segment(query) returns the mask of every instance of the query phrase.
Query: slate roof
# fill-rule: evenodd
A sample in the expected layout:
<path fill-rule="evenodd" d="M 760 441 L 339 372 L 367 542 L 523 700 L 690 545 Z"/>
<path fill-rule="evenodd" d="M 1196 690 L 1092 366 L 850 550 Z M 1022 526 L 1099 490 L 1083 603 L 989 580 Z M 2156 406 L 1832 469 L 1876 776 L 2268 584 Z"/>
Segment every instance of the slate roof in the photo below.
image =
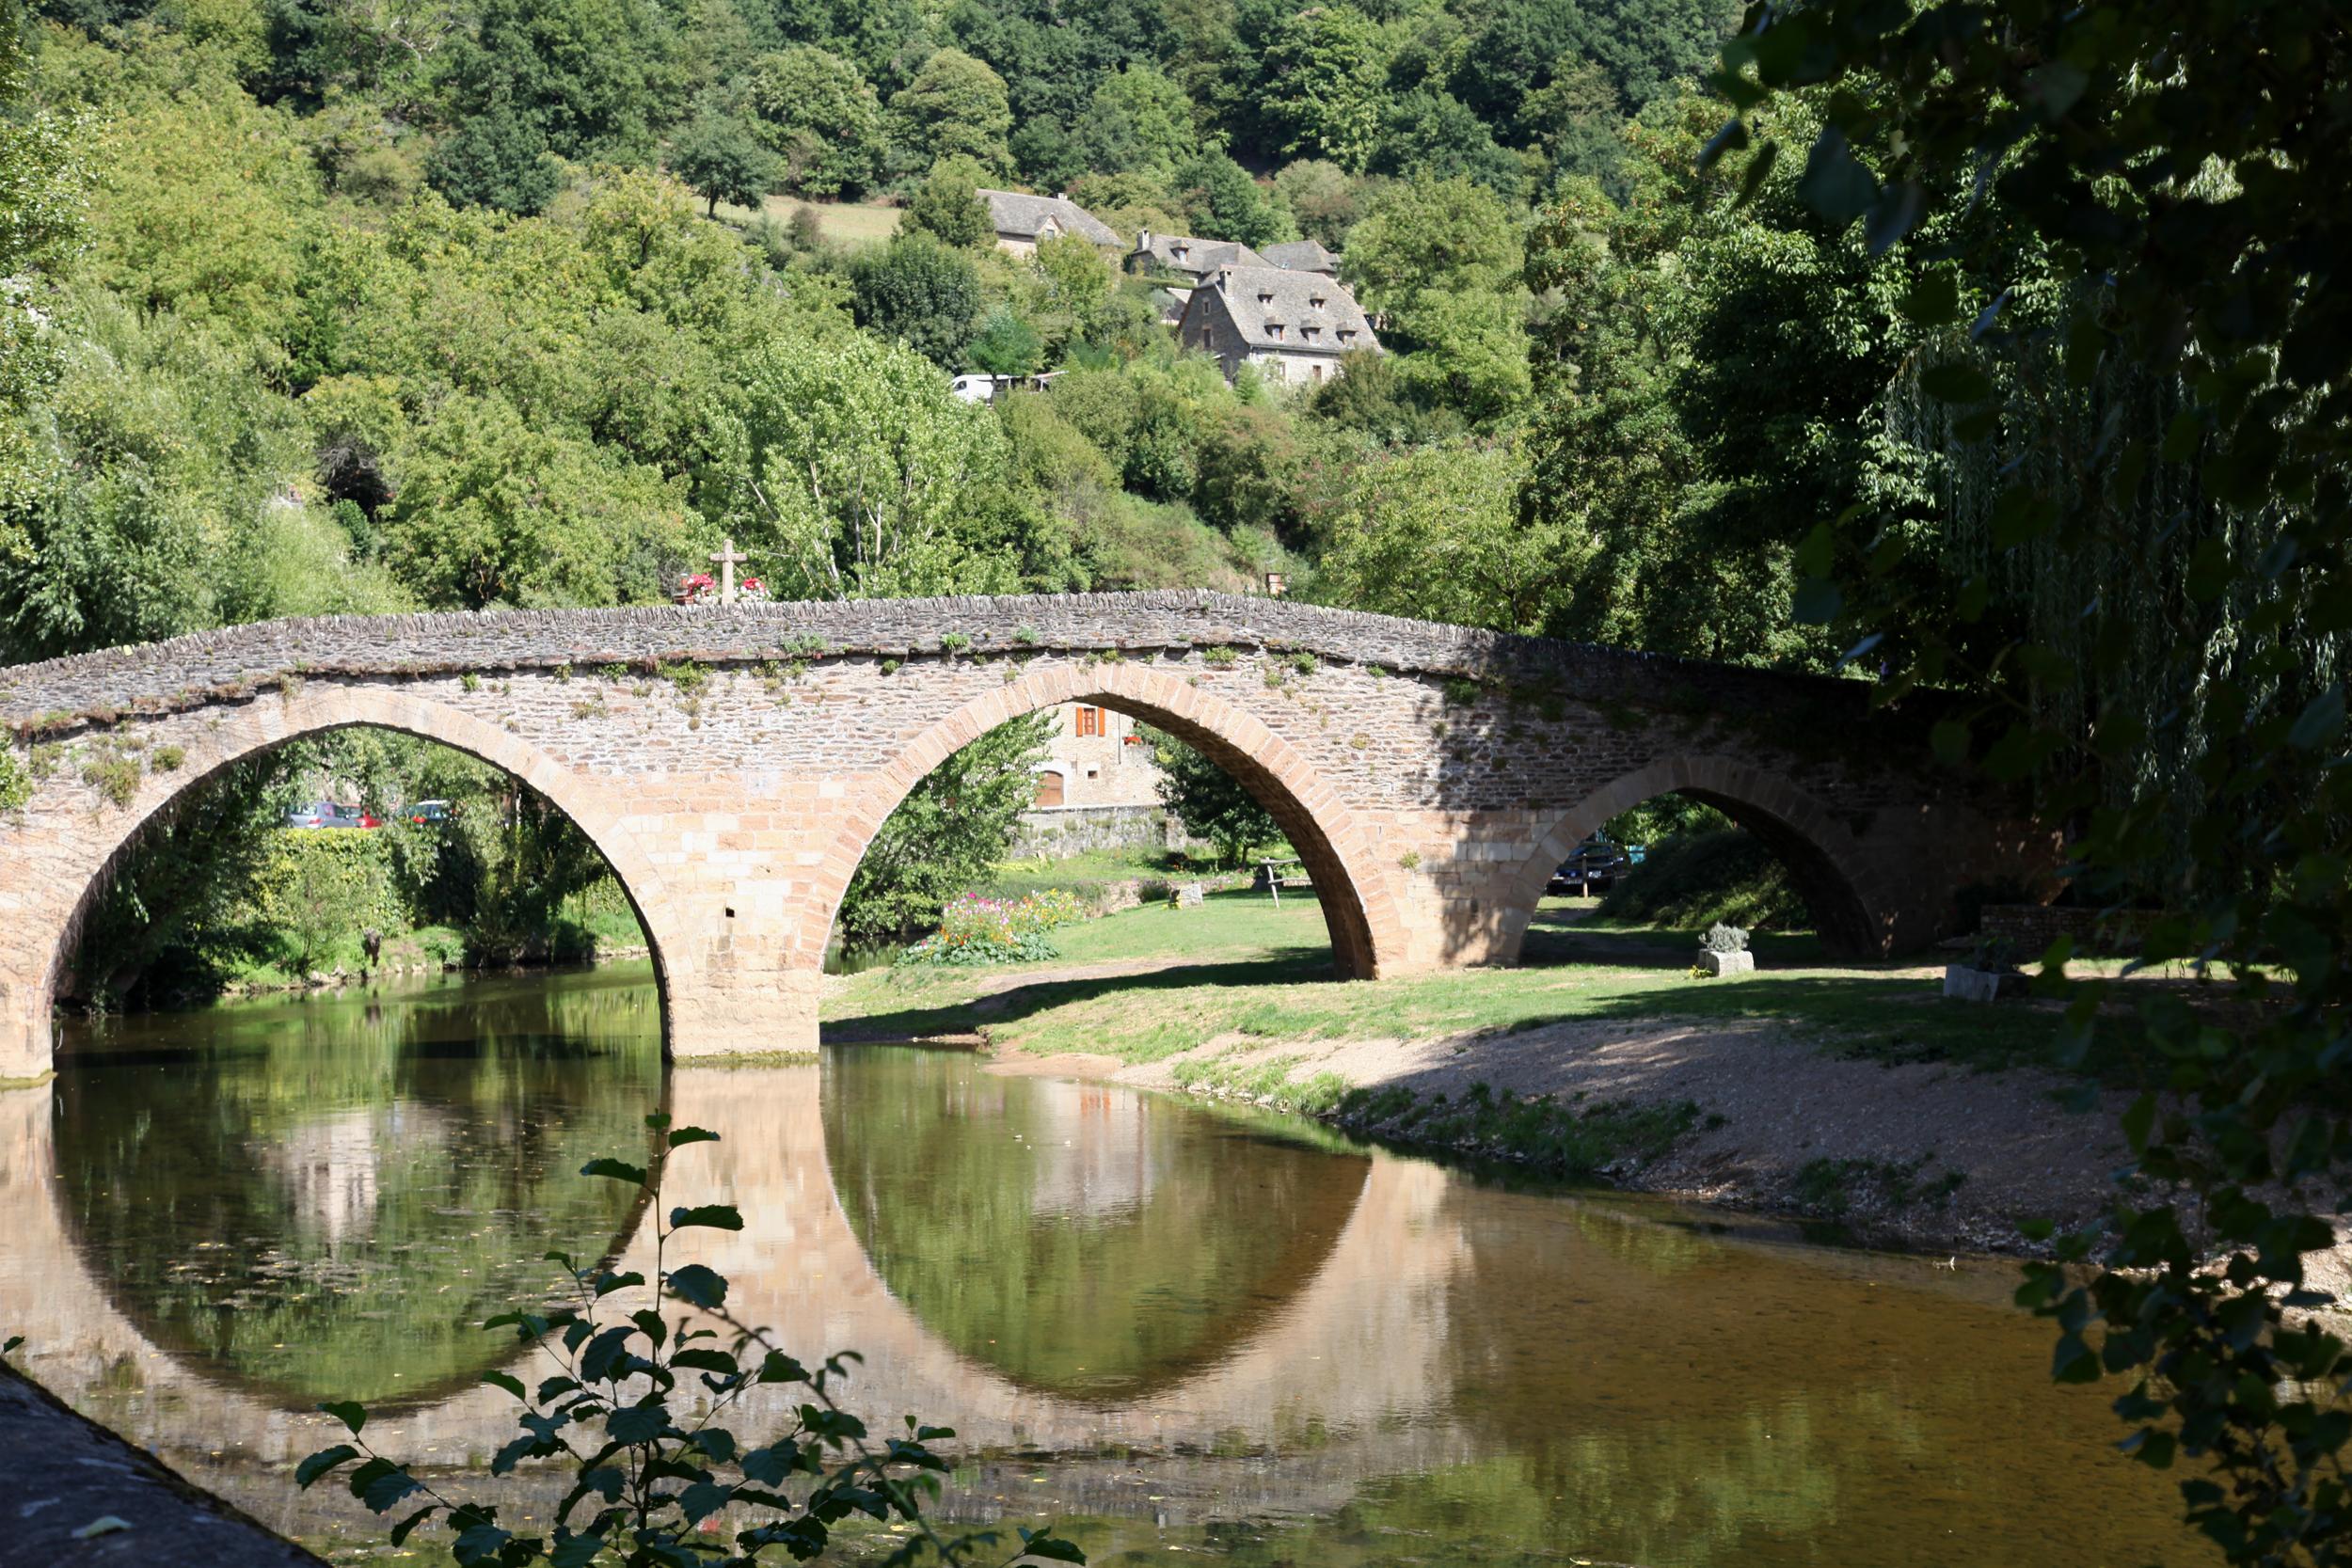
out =
<path fill-rule="evenodd" d="M 1078 235 L 1098 245 L 1118 245 L 1123 244 L 1118 233 L 1069 199 L 984 188 L 976 193 L 986 202 L 996 233 L 1029 238 L 1039 234 L 1050 217 L 1062 232 Z"/>
<path fill-rule="evenodd" d="M 1139 241 L 1148 237 L 1148 245 L 1139 243 L 1130 256 L 1149 255 L 1160 268 L 1202 277 L 1224 266 L 1263 267 L 1269 264 L 1263 257 L 1245 245 L 1189 236 L 1171 236 L 1153 233 L 1139 237 Z"/>
<path fill-rule="evenodd" d="M 1283 269 L 1336 275 L 1339 257 L 1312 238 L 1269 245 L 1263 250 L 1263 256 L 1266 264 Z"/>
<path fill-rule="evenodd" d="M 1316 274 L 1263 266 L 1226 269 L 1210 277 L 1194 293 L 1186 314 L 1221 305 L 1249 348 L 1296 353 L 1338 354 L 1354 350 L 1378 350 L 1379 345 L 1368 320 L 1347 287 Z"/>

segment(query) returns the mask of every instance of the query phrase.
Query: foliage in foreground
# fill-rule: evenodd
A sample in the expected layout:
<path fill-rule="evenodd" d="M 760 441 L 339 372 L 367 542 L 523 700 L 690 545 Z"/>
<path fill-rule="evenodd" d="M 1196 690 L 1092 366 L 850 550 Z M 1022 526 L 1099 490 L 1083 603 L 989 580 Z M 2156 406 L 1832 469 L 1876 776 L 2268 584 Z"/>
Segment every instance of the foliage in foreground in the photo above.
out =
<path fill-rule="evenodd" d="M 2331 1245 L 2352 1145 L 2352 769 L 2345 767 L 2344 646 L 2352 630 L 2352 306 L 2335 274 L 2352 249 L 2352 44 L 2331 8 L 2146 0 L 2077 8 L 1826 0 L 1801 8 L 1755 5 L 1715 83 L 1740 110 L 1708 156 L 1747 150 L 1745 189 L 1757 189 L 1779 149 L 1753 112 L 1798 88 L 1825 110 L 1798 189 L 1813 213 L 1890 260 L 1905 317 L 1927 333 L 1891 418 L 1934 449 L 1937 497 L 1958 537 L 1925 539 L 1865 500 L 1801 548 L 1800 618 L 1851 627 L 1851 657 L 1883 664 L 1887 699 L 1921 684 L 1965 684 L 1985 694 L 1978 713 L 1937 725 L 1937 752 L 2033 788 L 2043 817 L 2072 822 L 2069 872 L 2089 905 L 2157 904 L 2139 960 L 2225 967 L 2237 980 L 2229 1015 L 2145 990 L 2137 1021 L 2167 1070 L 2123 1118 L 2149 1199 L 2121 1195 L 2107 1230 L 2065 1238 L 2058 1263 L 2032 1266 L 2018 1299 L 2056 1323 L 2058 1380 L 2124 1379 L 2125 1449 L 2154 1467 L 2194 1461 L 2181 1489 L 2190 1519 L 2236 1564 L 2325 1564 L 2352 1561 L 2352 1354 L 2296 1312 L 2328 1298 L 2306 1288 L 2306 1258 Z M 2078 1051 L 2130 1024 L 2106 981 L 2071 988 Z"/>
<path fill-rule="evenodd" d="M 673 1239 L 689 1228 L 742 1229 L 742 1217 L 731 1204 L 660 1209 L 663 1175 L 675 1150 L 719 1136 L 654 1113 L 645 1118 L 656 1144 L 647 1166 L 599 1157 L 580 1174 L 640 1187 L 656 1222 L 654 1305 L 623 1313 L 613 1296 L 645 1291 L 645 1276 L 552 1253 L 579 1304 L 492 1317 L 485 1330 L 506 1329 L 546 1356 L 554 1371 L 533 1388 L 505 1370 L 482 1375 L 520 1401 L 519 1433 L 493 1457 L 491 1474 L 506 1475 L 526 1460 L 561 1460 L 576 1474 L 548 1536 L 520 1535 L 500 1525 L 496 1506 L 453 1500 L 366 1442 L 367 1409 L 348 1401 L 320 1406 L 349 1428 L 351 1438 L 307 1456 L 295 1471 L 303 1489 L 347 1466 L 348 1490 L 378 1515 L 407 1510 L 390 1532 L 395 1547 L 436 1518 L 451 1532 L 459 1568 L 515 1568 L 543 1560 L 557 1568 L 728 1568 L 755 1561 L 775 1545 L 800 1562 L 822 1556 L 834 1528 L 855 1515 L 910 1523 L 917 1533 L 886 1560 L 971 1564 L 1000 1543 L 994 1531 L 946 1540 L 931 1529 L 920 1508 L 949 1466 L 929 1445 L 954 1433 L 906 1419 L 908 1435 L 870 1444 L 863 1423 L 838 1406 L 829 1389 L 856 1356 L 843 1352 L 811 1371 L 727 1308 L 728 1279 L 702 1263 L 664 1266 Z M 786 1432 L 755 1448 L 715 1422 L 757 1389 L 773 1386 L 807 1390 Z M 1084 1563 L 1083 1552 L 1049 1532 L 1023 1529 L 1011 1557 Z M 728 1536 L 703 1527 L 730 1513 L 751 1521 Z M 658 1306 L 665 1298 L 680 1309 L 666 1319 Z"/>

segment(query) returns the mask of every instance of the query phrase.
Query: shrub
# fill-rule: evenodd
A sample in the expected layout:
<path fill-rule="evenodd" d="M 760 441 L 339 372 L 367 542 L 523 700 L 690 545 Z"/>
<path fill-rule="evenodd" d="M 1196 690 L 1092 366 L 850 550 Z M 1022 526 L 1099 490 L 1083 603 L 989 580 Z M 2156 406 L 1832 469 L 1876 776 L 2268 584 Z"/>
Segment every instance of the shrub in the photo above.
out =
<path fill-rule="evenodd" d="M 1041 961 L 1059 957 L 1059 951 L 1048 934 L 1053 928 L 1089 919 L 1089 910 L 1073 893 L 1065 889 L 1048 889 L 1008 901 L 967 894 L 945 908 L 939 931 L 900 952 L 896 963 L 966 966 Z"/>
<path fill-rule="evenodd" d="M 1781 864 L 1762 844 L 1742 829 L 1676 832 L 1649 847 L 1644 860 L 1612 888 L 1597 911 L 1600 919 L 1700 929 L 1719 921 L 1751 929 L 1793 929 L 1810 925 L 1810 915 Z"/>
<path fill-rule="evenodd" d="M 1726 955 L 1743 952 L 1748 949 L 1749 934 L 1746 929 L 1716 922 L 1699 938 L 1699 946 L 1703 951 Z"/>
<path fill-rule="evenodd" d="M 0 812 L 21 809 L 30 800 L 34 779 L 28 767 L 18 760 L 13 749 L 0 748 Z"/>

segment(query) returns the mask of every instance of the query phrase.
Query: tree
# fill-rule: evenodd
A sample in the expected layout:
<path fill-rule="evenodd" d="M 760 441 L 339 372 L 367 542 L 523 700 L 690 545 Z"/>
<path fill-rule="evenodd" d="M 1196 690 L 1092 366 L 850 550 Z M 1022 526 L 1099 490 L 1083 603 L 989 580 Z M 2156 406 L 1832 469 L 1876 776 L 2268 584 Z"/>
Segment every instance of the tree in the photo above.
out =
<path fill-rule="evenodd" d="M 978 884 L 1006 855 L 1019 829 L 1019 816 L 1036 803 L 1036 764 L 1044 758 L 1057 713 L 1048 709 L 999 725 L 950 755 L 914 787 L 873 836 L 843 897 L 835 924 L 844 946 L 851 948 L 903 942 L 936 927 L 946 903 Z"/>
<path fill-rule="evenodd" d="M 714 217 L 716 205 L 723 198 L 735 205 L 758 209 L 774 184 L 777 162 L 742 120 L 707 104 L 672 143 L 669 164 L 689 187 L 707 198 L 707 215 Z"/>
<path fill-rule="evenodd" d="M 1235 242 L 1256 247 L 1295 236 L 1293 227 L 1254 179 L 1231 157 L 1214 150 L 1200 153 L 1176 171 L 1176 186 L 1192 209 L 1193 228 L 1205 237 Z"/>
<path fill-rule="evenodd" d="M 1519 272 L 1521 245 L 1511 214 L 1492 191 L 1462 176 L 1443 181 L 1418 180 L 1387 190 L 1351 234 L 1345 271 L 1368 309 L 1387 313 L 1389 347 L 1406 351 L 1398 374 L 1425 396 L 1450 404 L 1476 419 L 1497 419 L 1525 395 L 1529 383 Z"/>
<path fill-rule="evenodd" d="M 1000 491 L 1006 458 L 1002 431 L 988 408 L 956 400 L 939 369 L 908 348 L 860 333 L 821 341 L 780 339 L 760 346 L 748 359 L 718 442 L 739 534 L 754 551 L 770 551 L 785 564 L 771 575 L 795 596 L 839 598 L 1009 591 L 1021 580 L 1017 555 L 982 532 L 991 496 Z"/>
<path fill-rule="evenodd" d="M 1336 252 L 1344 246 L 1350 230 L 1361 214 L 1361 192 L 1358 181 L 1328 160 L 1306 159 L 1285 165 L 1274 178 L 1276 201 L 1289 211 L 1302 233 Z"/>
<path fill-rule="evenodd" d="M 1215 846 L 1220 865 L 1244 863 L 1252 848 L 1280 842 L 1284 834 L 1276 820 L 1235 778 L 1196 748 L 1168 734 L 1138 724 L 1138 732 L 1153 749 L 1154 759 L 1162 773 L 1159 790 L 1163 805 L 1177 817 L 1190 836 L 1207 839 Z"/>
<path fill-rule="evenodd" d="M 1547 520 L 1531 527 L 1521 518 L 1520 493 L 1529 473 L 1524 456 L 1506 443 L 1478 443 L 1433 447 L 1368 463 L 1359 468 L 1320 562 L 1317 588 L 1351 608 L 1519 633 L 1540 633 L 1563 593 L 1596 552 L 1596 542 L 1571 521 Z"/>
<path fill-rule="evenodd" d="M 884 150 L 882 108 L 875 92 L 854 64 L 820 47 L 799 45 L 757 57 L 744 76 L 743 94 L 762 139 L 781 159 L 783 184 L 797 194 L 822 198 L 845 198 L 864 192 L 878 176 Z"/>
<path fill-rule="evenodd" d="M 466 120 L 436 144 L 426 165 L 426 181 L 455 207 L 479 206 L 519 215 L 532 215 L 544 210 L 561 183 L 561 173 L 541 132 L 502 98 Z"/>
<path fill-rule="evenodd" d="M 979 369 L 996 375 L 1024 376 L 1033 373 L 1042 362 L 1043 345 L 1041 337 L 1028 321 L 1009 306 L 1000 304 L 988 313 L 971 345 L 968 357 Z"/>
<path fill-rule="evenodd" d="M 1525 180 L 1520 158 L 1498 145 L 1486 125 L 1462 103 L 1446 92 L 1422 88 L 1394 101 L 1384 117 L 1380 136 L 1368 163 L 1373 173 L 1413 178 L 1444 179 L 1461 175 L 1487 187 L 1508 201 L 1517 201 Z"/>
<path fill-rule="evenodd" d="M 957 156 L 942 159 L 909 201 L 901 231 L 928 233 L 945 245 L 961 249 L 981 248 L 993 243 L 995 230 L 989 210 L 977 192 L 985 171 L 970 157 Z"/>
<path fill-rule="evenodd" d="M 448 608 L 663 602 L 691 544 L 681 488 L 649 468 L 618 460 L 587 443 L 534 428 L 503 398 L 457 395 L 448 399 L 420 433 L 386 530 L 386 554 L 395 573 L 425 604 Z"/>
<path fill-rule="evenodd" d="M 1151 66 L 1131 63 L 1125 70 L 1104 77 L 1083 116 L 1069 135 L 1080 169 L 1111 173 L 1141 168 L 1168 175 L 1198 150 L 1201 142 L 1193 123 L 1192 106 L 1180 87 Z"/>
<path fill-rule="evenodd" d="M 2352 1137 L 2352 1069 L 2342 1045 L 2352 978 L 2344 865 L 2352 854 L 2352 781 L 2339 765 L 2346 708 L 2340 653 L 2352 627 L 2344 567 L 2352 541 L 2351 321 L 2333 275 L 2352 245 L 2352 178 L 2339 153 L 2352 55 L 2325 9 L 2138 2 L 2082 9 L 1937 8 L 1912 18 L 1856 0 L 1755 13 L 1718 80 L 1740 112 L 1702 162 L 1776 158 L 1774 117 L 1798 87 L 1821 114 L 1796 192 L 1817 220 L 1882 260 L 1882 285 L 1931 346 L 1889 398 L 1891 423 L 1926 458 L 1952 529 L 1924 536 L 1875 503 L 1823 523 L 1800 546 L 1797 611 L 1885 671 L 1883 696 L 1962 684 L 1979 695 L 1935 725 L 1939 756 L 2033 790 L 2043 819 L 2068 824 L 2069 879 L 2092 907 L 2155 903 L 2137 958 L 2235 977 L 2234 1003 L 2209 1010 L 2065 974 L 2068 943 L 2045 954 L 2043 990 L 2066 996 L 2081 1050 L 2133 1030 L 2166 1094 L 2143 1093 L 2122 1118 L 2132 1154 L 2107 1227 L 2059 1240 L 2056 1259 L 2031 1264 L 2018 1300 L 2057 1322 L 2054 1376 L 2074 1384 L 2122 1376 L 2123 1449 L 2156 1468 L 2192 1460 L 2181 1488 L 2190 1519 L 2235 1564 L 2340 1563 L 2352 1547 L 2344 1338 L 2290 1310 L 2306 1293 L 2306 1257 L 2330 1247 Z"/>
<path fill-rule="evenodd" d="M 967 156 L 993 174 L 1009 169 L 1010 159 L 1006 138 L 1013 121 L 1003 81 L 990 66 L 954 48 L 944 48 L 933 54 L 907 87 L 890 99 L 894 138 L 903 160 L 914 160 L 916 167 L 947 157 Z"/>
<path fill-rule="evenodd" d="M 1283 150 L 1294 154 L 1328 158 L 1353 172 L 1364 169 L 1377 142 L 1388 100 L 1388 82 L 1392 45 L 1380 27 L 1350 5 L 1314 7 L 1293 14 L 1276 31 L 1264 62 L 1266 114 L 1283 135 Z"/>
<path fill-rule="evenodd" d="M 852 264 L 852 304 L 858 324 L 914 349 L 944 368 L 960 372 L 972 338 L 981 297 L 977 269 L 968 255 L 948 248 L 928 234 L 901 233 L 886 246 L 861 254 Z"/>

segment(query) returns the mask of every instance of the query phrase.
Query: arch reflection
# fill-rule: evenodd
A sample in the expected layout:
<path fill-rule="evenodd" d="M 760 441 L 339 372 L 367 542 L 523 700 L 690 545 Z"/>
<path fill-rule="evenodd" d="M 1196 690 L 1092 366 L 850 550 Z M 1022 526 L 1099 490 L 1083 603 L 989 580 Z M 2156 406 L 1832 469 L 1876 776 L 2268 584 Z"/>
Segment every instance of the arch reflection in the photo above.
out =
<path fill-rule="evenodd" d="M 547 1300 L 550 1247 L 594 1257 L 619 1250 L 636 1228 L 642 1198 L 629 1188 L 576 1176 L 586 1159 L 644 1145 L 644 1113 L 663 1096 L 658 1002 L 641 974 L 521 978 L 411 993 L 238 1006 L 127 1024 L 56 1081 L 56 1197 L 76 1251 L 117 1311 L 157 1347 L 202 1377 L 289 1411 L 344 1397 L 396 1408 L 437 1401 L 514 1356 L 513 1344 L 481 1331 L 482 1320 L 518 1302 Z"/>
<path fill-rule="evenodd" d="M 878 1275 L 930 1333 L 961 1355 L 1028 1391 L 1089 1402 L 1129 1402 L 1156 1392 L 1228 1357 L 1318 1276 L 1362 1196 L 1373 1162 L 1364 1152 L 1266 1121 L 1225 1117 L 1111 1085 L 993 1078 L 952 1053 L 870 1048 L 835 1053 L 821 1084 L 826 1160 L 842 1211 Z"/>

